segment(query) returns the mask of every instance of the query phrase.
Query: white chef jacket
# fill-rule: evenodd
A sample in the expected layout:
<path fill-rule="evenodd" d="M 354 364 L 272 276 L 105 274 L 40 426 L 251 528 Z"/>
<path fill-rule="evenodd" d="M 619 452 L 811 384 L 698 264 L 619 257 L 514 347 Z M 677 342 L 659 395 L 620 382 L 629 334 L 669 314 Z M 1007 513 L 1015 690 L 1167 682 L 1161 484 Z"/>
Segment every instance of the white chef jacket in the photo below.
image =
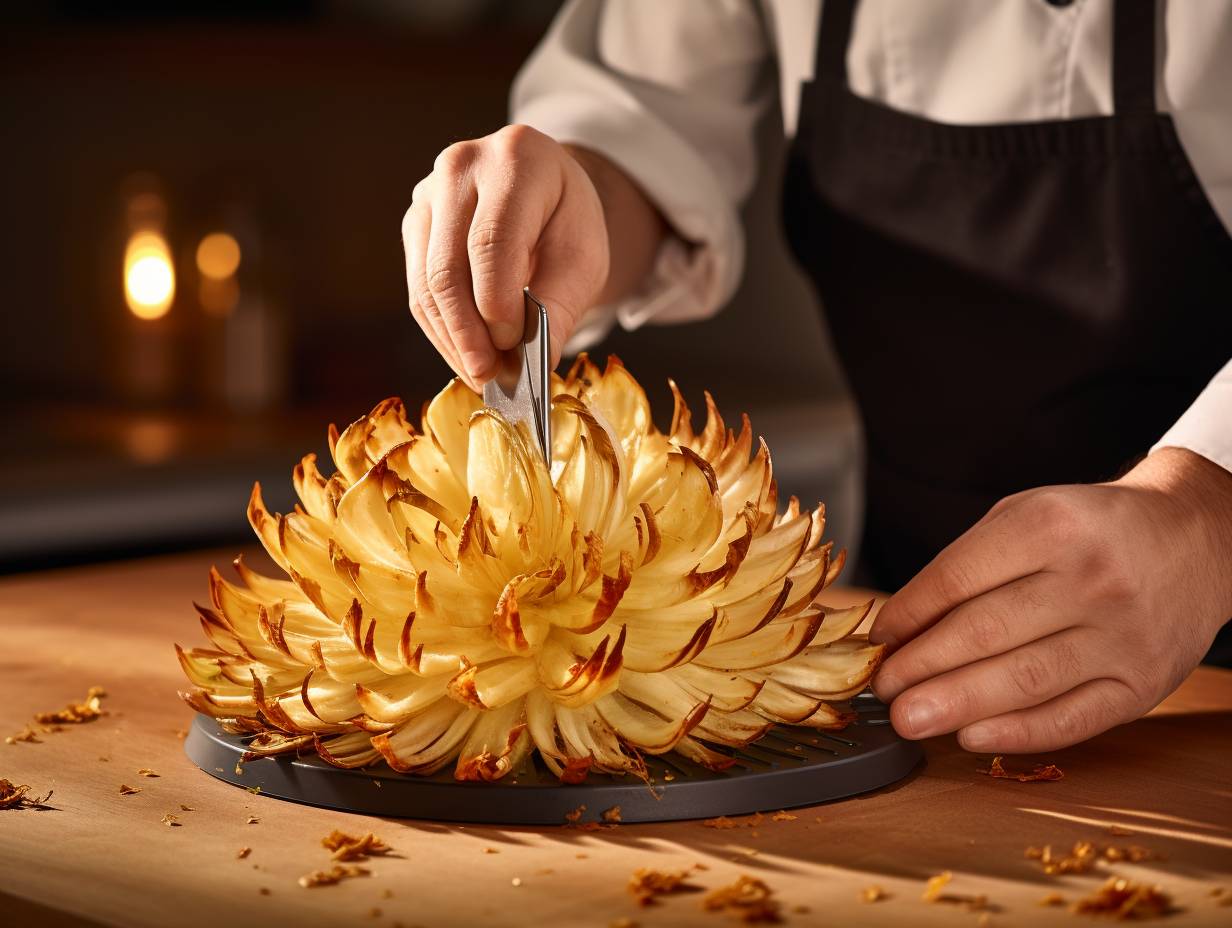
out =
<path fill-rule="evenodd" d="M 569 0 L 517 78 L 511 97 L 512 118 L 558 139 L 599 151 L 623 169 L 657 205 L 673 229 L 647 279 L 631 297 L 589 313 L 575 337 L 573 348 L 596 343 L 616 322 L 631 330 L 647 322 L 682 322 L 711 316 L 732 296 L 743 270 L 743 238 L 738 209 L 757 177 L 754 125 L 774 92 L 774 64 L 786 134 L 795 133 L 801 84 L 812 77 L 821 0 Z M 1111 114 L 1112 0 L 1077 0 L 1063 7 L 1039 0 L 863 0 L 858 7 L 846 61 L 849 86 L 855 94 L 941 123 L 968 124 L 1056 120 Z M 1213 207 L 1226 228 L 1232 231 L 1232 0 L 1168 0 L 1158 35 L 1156 97 L 1159 110 L 1172 114 L 1180 140 Z M 1187 447 L 1232 471 L 1232 360 L 1157 445 Z"/>

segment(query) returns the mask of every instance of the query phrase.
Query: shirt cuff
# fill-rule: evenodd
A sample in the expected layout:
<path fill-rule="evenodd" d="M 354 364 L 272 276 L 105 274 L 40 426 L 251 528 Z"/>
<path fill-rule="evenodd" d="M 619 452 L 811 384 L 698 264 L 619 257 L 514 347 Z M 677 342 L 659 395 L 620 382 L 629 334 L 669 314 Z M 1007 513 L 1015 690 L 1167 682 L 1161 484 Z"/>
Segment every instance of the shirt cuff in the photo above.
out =
<path fill-rule="evenodd" d="M 599 106 L 590 94 L 562 91 L 539 96 L 514 109 L 513 121 L 529 125 L 563 143 L 594 149 L 622 169 L 658 207 L 673 230 L 660 247 L 652 271 L 635 292 L 620 301 L 593 309 L 584 319 L 567 347 L 577 351 L 599 341 L 617 322 L 630 331 L 648 322 L 679 323 L 710 317 L 734 294 L 743 270 L 744 239 L 736 208 L 706 165 L 684 141 L 646 114 L 605 101 Z"/>
<path fill-rule="evenodd" d="M 1207 386 L 1188 409 L 1151 450 L 1152 452 L 1163 447 L 1179 447 L 1195 452 L 1232 473 L 1232 361 L 1228 362 Z"/>

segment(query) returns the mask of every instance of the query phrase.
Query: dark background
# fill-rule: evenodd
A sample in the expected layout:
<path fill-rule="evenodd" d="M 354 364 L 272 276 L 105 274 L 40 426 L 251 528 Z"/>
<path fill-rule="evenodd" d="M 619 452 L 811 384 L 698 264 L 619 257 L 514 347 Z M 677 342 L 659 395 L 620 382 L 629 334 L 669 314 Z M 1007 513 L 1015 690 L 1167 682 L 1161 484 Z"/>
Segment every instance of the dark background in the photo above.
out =
<path fill-rule="evenodd" d="M 272 506 L 291 505 L 289 469 L 309 449 L 324 453 L 325 425 L 350 422 L 384 396 L 399 394 L 416 410 L 450 375 L 407 314 L 399 224 L 414 187 L 446 144 L 492 132 L 505 122 L 509 83 L 559 6 L 551 0 L 453 2 L 91 3 L 60 0 L 0 10 L 0 203 L 0 290 L 4 326 L 0 385 L 5 425 L 0 438 L 0 569 L 23 569 L 247 538 L 244 504 L 253 479 L 261 479 Z M 771 445 L 781 486 L 811 502 L 827 499 L 837 539 L 854 548 L 858 523 L 857 430 L 809 294 L 785 257 L 776 212 L 782 129 L 772 106 L 764 125 L 765 177 L 748 208 L 749 272 L 740 293 L 713 322 L 616 334 L 596 354 L 616 350 L 651 393 L 662 427 L 671 413 L 663 380 L 673 375 L 695 402 L 708 386 L 730 417 L 747 410 Z M 166 210 L 165 234 L 176 271 L 176 299 L 163 319 L 138 321 L 126 309 L 123 281 L 127 199 L 136 183 L 159 191 Z M 203 234 L 233 231 L 244 251 L 237 280 L 245 314 L 221 319 L 202 309 L 194 253 Z M 134 385 L 134 372 L 154 364 L 156 384 Z M 236 399 L 232 381 L 259 384 Z"/>

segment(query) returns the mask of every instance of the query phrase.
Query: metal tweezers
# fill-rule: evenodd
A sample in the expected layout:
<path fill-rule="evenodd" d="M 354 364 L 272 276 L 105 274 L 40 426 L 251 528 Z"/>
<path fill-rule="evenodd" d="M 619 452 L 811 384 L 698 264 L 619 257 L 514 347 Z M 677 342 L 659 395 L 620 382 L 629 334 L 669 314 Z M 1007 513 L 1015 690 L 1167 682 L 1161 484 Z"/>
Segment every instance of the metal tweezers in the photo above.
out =
<path fill-rule="evenodd" d="M 528 289 L 524 288 L 525 323 L 522 344 L 501 354 L 501 364 L 495 377 L 483 386 L 483 397 L 485 405 L 494 409 L 512 424 L 525 423 L 535 440 L 549 469 L 551 465 L 550 379 L 551 373 L 551 351 L 547 308 Z"/>

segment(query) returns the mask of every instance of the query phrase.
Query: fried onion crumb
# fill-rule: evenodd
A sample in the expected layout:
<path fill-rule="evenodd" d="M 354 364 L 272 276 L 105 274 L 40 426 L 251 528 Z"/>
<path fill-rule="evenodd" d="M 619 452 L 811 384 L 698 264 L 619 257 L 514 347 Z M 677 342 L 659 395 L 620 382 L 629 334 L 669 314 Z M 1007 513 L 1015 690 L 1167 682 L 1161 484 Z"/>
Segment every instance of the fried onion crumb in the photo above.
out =
<path fill-rule="evenodd" d="M 661 871 L 648 868 L 639 868 L 632 874 L 627 887 L 639 905 L 644 907 L 656 904 L 658 896 L 700 889 L 688 882 L 689 870 L 673 871 Z"/>
<path fill-rule="evenodd" d="M 60 710 L 36 713 L 33 718 L 39 724 L 49 726 L 68 724 L 78 724 L 93 721 L 108 713 L 101 707 L 101 699 L 107 695 L 102 687 L 94 686 L 89 688 L 85 699 L 78 703 L 70 703 Z"/>
<path fill-rule="evenodd" d="M 340 883 L 343 879 L 370 875 L 371 871 L 366 868 L 354 865 L 344 864 L 337 864 L 328 870 L 317 870 L 299 878 L 298 882 L 301 887 L 312 888 Z"/>
<path fill-rule="evenodd" d="M 6 779 L 0 779 L 0 810 L 13 809 L 20 809 L 43 808 L 54 793 L 50 791 L 42 797 L 28 795 L 31 787 L 25 784 L 17 785 Z"/>
<path fill-rule="evenodd" d="M 382 856 L 391 853 L 393 849 L 381 839 L 371 832 L 361 836 L 351 835 L 336 829 L 320 841 L 322 846 L 331 851 L 333 861 L 354 861 L 365 860 L 372 856 Z"/>
<path fill-rule="evenodd" d="M 1134 882 L 1121 877 L 1111 877 L 1097 890 L 1074 903 L 1070 910 L 1077 914 L 1106 915 L 1119 920 L 1125 920 L 1160 917 L 1172 911 L 1171 897 L 1158 886 Z"/>
<path fill-rule="evenodd" d="M 986 895 L 978 894 L 961 894 L 946 892 L 946 887 L 951 883 L 953 876 L 952 871 L 945 871 L 930 878 L 921 897 L 923 902 L 962 905 L 972 912 L 985 910 L 989 908 Z"/>
<path fill-rule="evenodd" d="M 712 891 L 702 901 L 702 907 L 708 911 L 720 911 L 728 913 L 746 924 L 759 923 L 777 923 L 781 921 L 779 902 L 773 898 L 773 890 L 762 880 L 742 874 L 735 883 Z"/>
<path fill-rule="evenodd" d="M 1054 764 L 1036 764 L 1030 773 L 1018 773 L 1007 771 L 1002 764 L 1003 756 L 999 754 L 992 759 L 989 769 L 978 771 L 995 779 L 1014 779 L 1020 782 L 1051 781 L 1057 781 L 1064 778 L 1064 772 Z"/>
<path fill-rule="evenodd" d="M 874 903 L 885 900 L 888 896 L 880 885 L 875 884 L 862 888 L 860 895 L 861 901 L 865 903 Z"/>

